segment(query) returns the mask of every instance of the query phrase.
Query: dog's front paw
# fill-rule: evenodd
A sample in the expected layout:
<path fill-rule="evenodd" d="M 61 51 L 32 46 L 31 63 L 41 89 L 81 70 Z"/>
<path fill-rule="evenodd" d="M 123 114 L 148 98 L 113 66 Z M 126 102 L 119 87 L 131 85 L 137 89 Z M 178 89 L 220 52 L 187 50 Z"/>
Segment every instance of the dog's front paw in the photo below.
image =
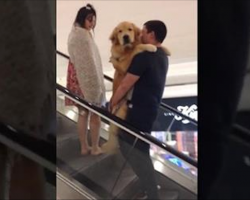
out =
<path fill-rule="evenodd" d="M 169 48 L 163 47 L 165 46 L 161 46 L 165 53 L 169 56 L 171 55 L 171 52 L 167 49 Z"/>
<path fill-rule="evenodd" d="M 115 57 L 110 57 L 110 58 L 109 62 L 115 65 L 116 64 L 118 63 L 117 59 L 113 58 Z"/>
<path fill-rule="evenodd" d="M 146 46 L 146 50 L 150 52 L 156 52 L 157 51 L 157 47 L 155 45 L 149 44 L 145 44 Z"/>
<path fill-rule="evenodd" d="M 139 44 L 138 47 L 141 51 L 157 52 L 155 51 L 157 51 L 157 47 L 151 44 Z"/>

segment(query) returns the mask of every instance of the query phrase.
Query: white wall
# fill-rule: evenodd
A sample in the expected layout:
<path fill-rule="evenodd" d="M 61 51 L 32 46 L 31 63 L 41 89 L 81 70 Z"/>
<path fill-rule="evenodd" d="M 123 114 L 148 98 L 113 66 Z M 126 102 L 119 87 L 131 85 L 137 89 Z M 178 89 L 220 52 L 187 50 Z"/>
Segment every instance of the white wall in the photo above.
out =
<path fill-rule="evenodd" d="M 71 0 L 67 1 L 63 0 L 57 0 L 57 49 L 67 54 L 67 38 L 76 15 L 79 8 L 86 5 L 86 3 L 90 3 L 97 9 L 97 25 L 95 31 L 95 39 L 100 50 L 105 72 L 113 71 L 113 68 L 108 61 L 110 56 L 110 48 L 111 44 L 108 38 L 114 27 L 121 21 L 129 21 L 133 22 L 140 27 L 148 20 L 155 19 L 159 19 L 165 22 L 168 28 L 168 35 L 164 43 L 170 50 L 172 54 L 170 58 L 170 64 L 187 62 L 192 61 L 192 67 L 196 69 L 197 65 L 197 1 L 191 0 L 184 0 L 146 1 L 99 1 L 95 0 L 89 1 L 76 0 L 78 1 Z"/>

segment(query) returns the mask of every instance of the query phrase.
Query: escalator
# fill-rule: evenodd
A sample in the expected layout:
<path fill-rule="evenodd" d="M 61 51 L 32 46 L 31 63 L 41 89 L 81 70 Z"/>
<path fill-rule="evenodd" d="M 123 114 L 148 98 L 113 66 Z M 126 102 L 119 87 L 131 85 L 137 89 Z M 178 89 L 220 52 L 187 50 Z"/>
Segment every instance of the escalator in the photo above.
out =
<path fill-rule="evenodd" d="M 108 131 L 109 123 L 114 123 L 131 134 L 149 143 L 151 147 L 150 153 L 154 166 L 159 192 L 161 199 L 197 199 L 197 157 L 193 154 L 187 155 L 188 151 L 187 147 L 183 147 L 181 152 L 179 146 L 178 141 L 183 143 L 183 135 L 188 133 L 192 135 L 194 140 L 195 131 L 179 132 L 171 132 L 171 128 L 175 122 L 175 115 L 172 116 L 173 120 L 167 127 L 167 131 L 163 132 L 155 131 L 154 136 L 140 134 L 140 132 L 135 129 L 116 117 L 111 115 L 103 109 L 97 108 L 89 104 L 83 100 L 76 97 L 63 87 L 57 84 L 57 199 L 132 199 L 140 190 L 139 182 L 137 177 L 129 165 L 119 151 L 115 154 L 103 154 L 96 156 L 88 155 L 83 157 L 80 153 L 80 145 L 77 132 L 77 124 L 76 124 L 78 113 L 74 107 L 64 106 L 65 95 L 70 98 L 80 105 L 99 115 L 102 121 L 100 136 L 100 144 L 105 143 L 108 138 Z M 164 136 L 169 139 L 167 143 L 160 140 L 158 135 Z M 194 146 L 195 144 L 190 141 L 185 143 L 190 143 Z M 173 114 L 173 110 L 167 110 Z M 134 148 L 131 145 L 131 150 Z"/>

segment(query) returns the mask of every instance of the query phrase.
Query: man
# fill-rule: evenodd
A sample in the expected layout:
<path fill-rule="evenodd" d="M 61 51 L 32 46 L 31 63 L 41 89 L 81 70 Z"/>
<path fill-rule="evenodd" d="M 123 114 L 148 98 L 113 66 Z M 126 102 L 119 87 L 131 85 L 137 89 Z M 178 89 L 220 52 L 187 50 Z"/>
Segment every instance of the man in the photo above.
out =
<path fill-rule="evenodd" d="M 148 133 L 151 133 L 152 127 L 157 115 L 158 110 L 164 89 L 167 71 L 168 71 L 168 53 L 165 52 L 161 45 L 167 34 L 167 30 L 166 26 L 162 21 L 156 20 L 152 20 L 145 23 L 143 27 L 141 37 L 143 43 L 155 45 L 157 48 L 157 52 L 144 52 L 139 54 L 134 57 L 126 75 L 118 88 L 111 98 L 110 108 L 111 110 L 116 106 L 117 106 L 123 97 L 133 88 L 133 92 L 130 98 L 126 121 L 141 131 Z M 154 168 L 149 153 L 150 145 L 140 140 L 136 141 L 135 146 L 130 153 L 131 146 L 134 142 L 136 138 L 133 136 L 121 130 L 119 134 L 119 142 L 121 151 L 124 156 L 128 158 L 128 161 L 138 177 L 142 187 L 143 192 L 145 192 L 141 199 L 159 199 L 154 172 Z"/>

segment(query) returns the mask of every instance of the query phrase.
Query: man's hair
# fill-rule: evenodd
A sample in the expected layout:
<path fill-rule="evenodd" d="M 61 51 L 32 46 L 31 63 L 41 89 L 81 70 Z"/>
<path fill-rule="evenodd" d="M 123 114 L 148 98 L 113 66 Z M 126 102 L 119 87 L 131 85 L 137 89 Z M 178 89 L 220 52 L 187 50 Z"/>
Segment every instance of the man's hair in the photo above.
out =
<path fill-rule="evenodd" d="M 163 21 L 157 20 L 151 20 L 144 23 L 144 25 L 146 28 L 148 32 L 149 33 L 153 31 L 155 33 L 155 37 L 158 42 L 162 43 L 164 40 L 167 34 L 167 28 Z"/>

